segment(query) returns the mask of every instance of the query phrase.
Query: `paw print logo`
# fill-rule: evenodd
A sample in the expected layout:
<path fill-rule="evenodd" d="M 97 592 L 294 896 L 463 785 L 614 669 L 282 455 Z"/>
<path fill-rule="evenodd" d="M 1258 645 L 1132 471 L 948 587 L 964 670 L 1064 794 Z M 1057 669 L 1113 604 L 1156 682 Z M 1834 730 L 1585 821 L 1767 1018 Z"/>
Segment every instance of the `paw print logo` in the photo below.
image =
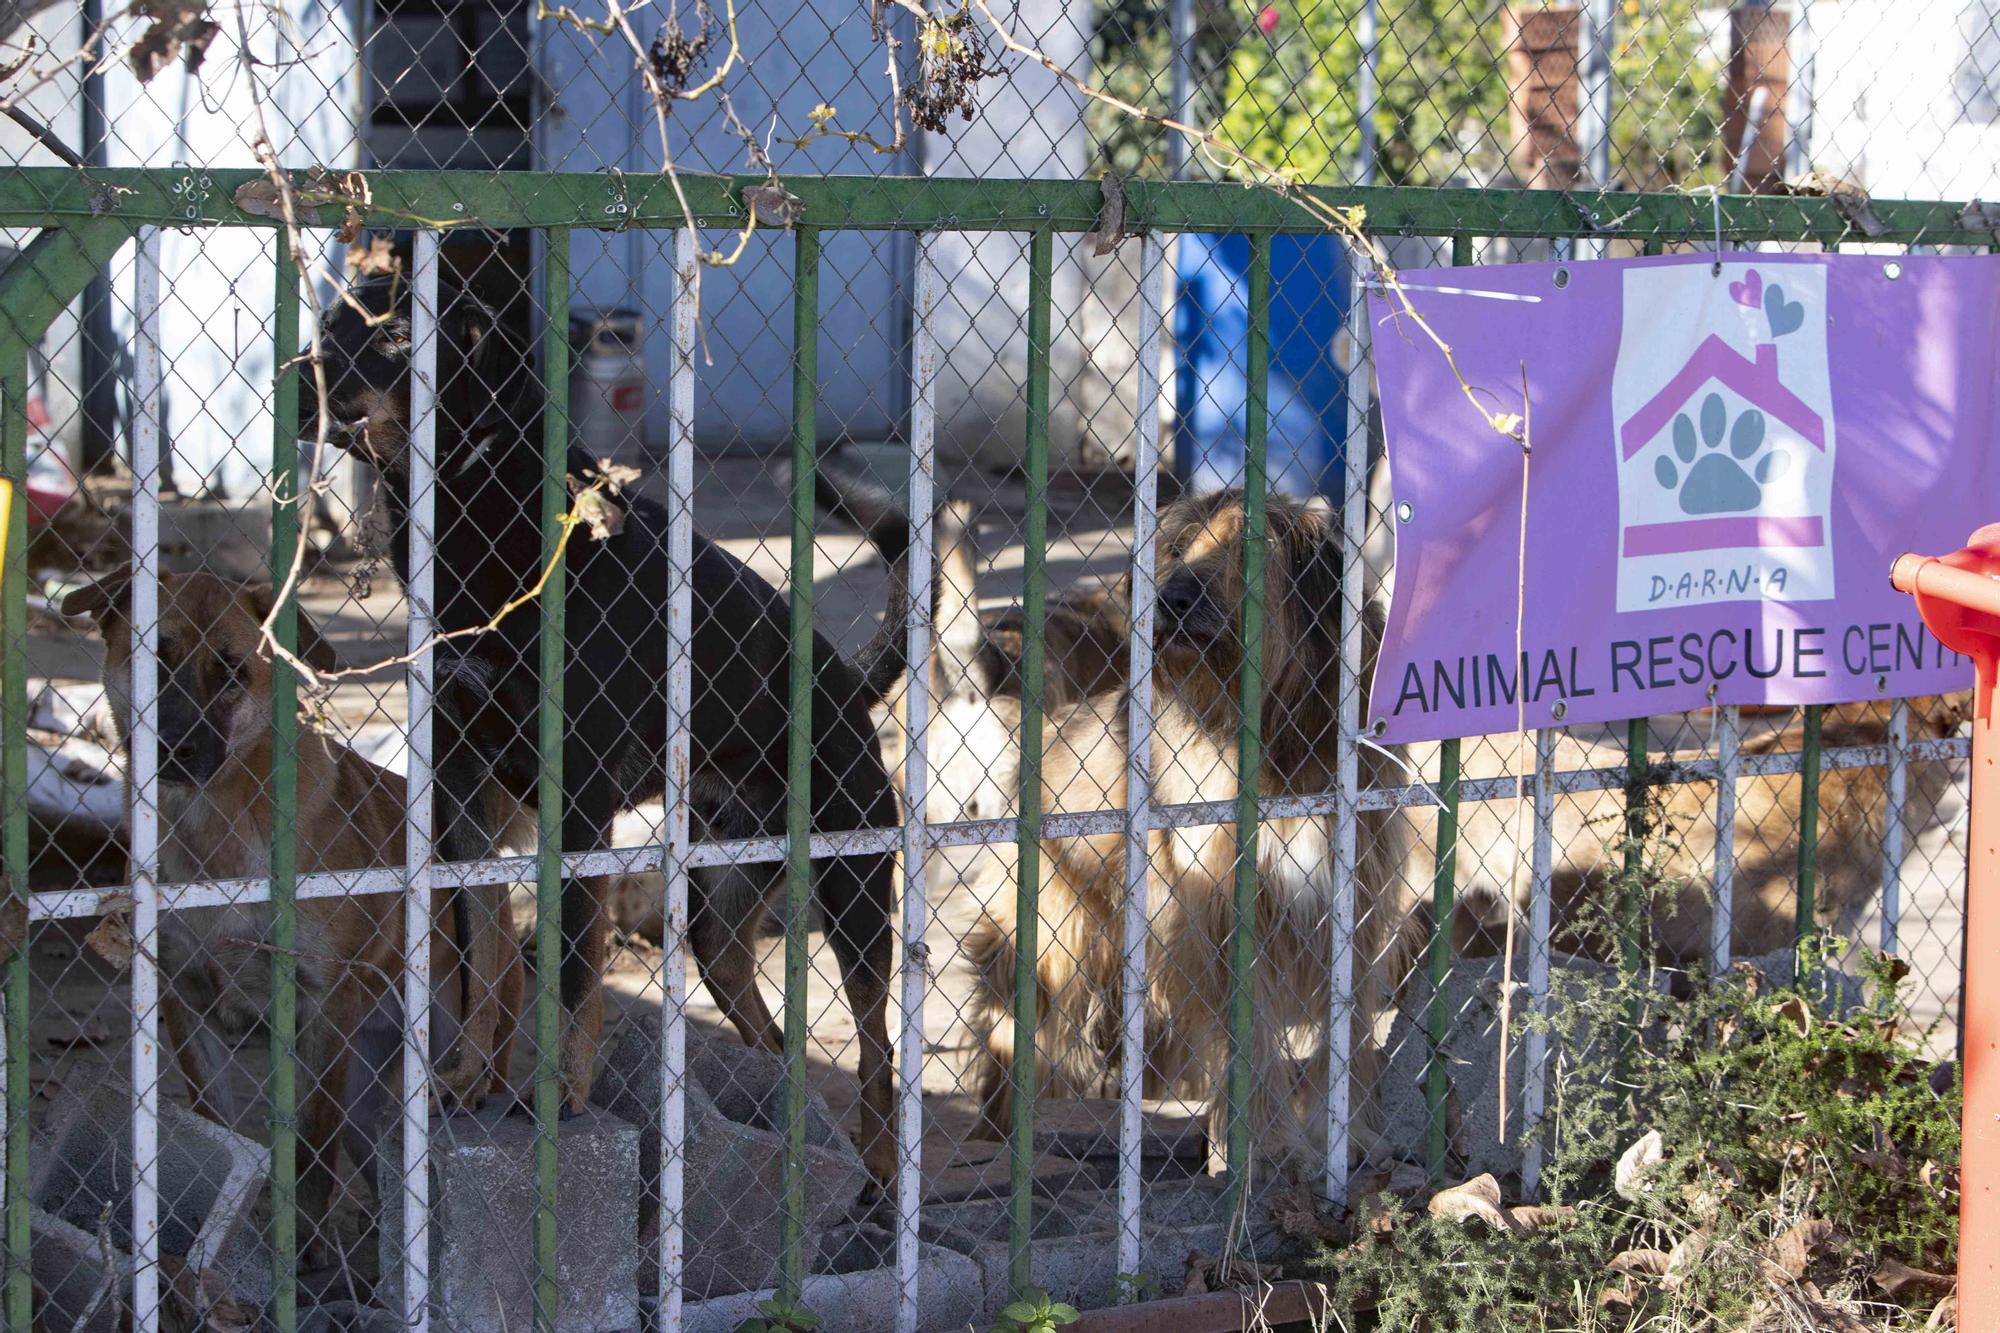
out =
<path fill-rule="evenodd" d="M 1793 464 L 1790 452 L 1768 445 L 1765 414 L 1753 408 L 1744 410 L 1730 422 L 1727 406 L 1719 394 L 1709 393 L 1699 407 L 1699 428 L 1686 412 L 1679 413 L 1673 420 L 1670 448 L 1656 460 L 1654 474 L 1661 488 L 1676 492 L 1680 510 L 1689 515 L 1737 514 L 1756 511 L 1762 503 L 1765 486 L 1783 476 Z"/>

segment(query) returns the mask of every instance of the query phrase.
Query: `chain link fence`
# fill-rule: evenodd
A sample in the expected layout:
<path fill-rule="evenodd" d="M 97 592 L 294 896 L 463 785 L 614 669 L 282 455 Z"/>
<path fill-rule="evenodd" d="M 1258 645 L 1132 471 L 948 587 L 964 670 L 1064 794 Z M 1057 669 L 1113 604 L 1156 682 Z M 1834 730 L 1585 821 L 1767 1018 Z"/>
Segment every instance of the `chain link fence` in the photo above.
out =
<path fill-rule="evenodd" d="M 1958 697 L 1678 716 L 1382 751 L 1362 735 L 1363 693 L 1394 575 L 1394 514 L 1359 297 L 1370 261 L 1409 267 L 1763 246 L 1988 249 L 2000 142 L 2000 35 L 1992 2 L 1504 5 L 1455 0 L 968 6 L 369 0 L 288 5 L 20 0 L 0 8 L 3 469 L 14 488 L 4 572 L 7 1329 L 661 1329 L 976 1327 L 1032 1289 L 1087 1308 L 1182 1292 L 1200 1265 L 1270 1257 L 1273 1199 L 1296 1187 L 1335 1212 L 1370 1190 L 1487 1171 L 1535 1196 L 1550 1039 L 1530 1029 L 1504 1058 L 1497 1027 L 1615 960 L 1584 922 L 1636 875 L 1670 887 L 1650 925 L 1663 986 L 1743 960 L 1790 981 L 1799 940 L 1826 931 L 1825 989 L 1857 994 L 1864 949 L 1898 953 L 1938 1057 L 1956 1047 L 1967 751 Z"/>

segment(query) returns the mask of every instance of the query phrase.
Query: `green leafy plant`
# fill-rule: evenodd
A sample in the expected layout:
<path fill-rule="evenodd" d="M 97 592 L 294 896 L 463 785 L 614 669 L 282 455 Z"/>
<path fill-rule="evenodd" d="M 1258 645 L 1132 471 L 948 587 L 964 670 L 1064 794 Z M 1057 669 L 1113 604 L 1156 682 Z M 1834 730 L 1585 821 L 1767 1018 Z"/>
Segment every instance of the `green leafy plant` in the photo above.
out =
<path fill-rule="evenodd" d="M 1074 1322 L 1081 1316 L 1075 1307 L 1053 1300 L 1047 1292 L 1035 1288 L 1002 1309 L 999 1323 L 995 1325 L 993 1333 L 1054 1333 L 1055 1329 Z"/>
<path fill-rule="evenodd" d="M 1121 1272 L 1116 1274 L 1106 1292 L 1103 1303 L 1110 1306 L 1120 1306 L 1134 1304 L 1155 1298 L 1160 1294 L 1158 1285 L 1153 1278 L 1143 1273 Z"/>
<path fill-rule="evenodd" d="M 1856 955 L 1829 937 L 1804 940 L 1795 959 L 1796 985 L 1739 965 L 1721 976 L 1669 979 L 1651 965 L 1647 926 L 1685 896 L 1685 885 L 1666 879 L 1665 821 L 1639 820 L 1628 873 L 1605 884 L 1580 934 L 1594 957 L 1621 960 L 1600 978 L 1575 969 L 1558 977 L 1546 1026 L 1556 1058 L 1546 1117 L 1536 1131 L 1544 1154 L 1544 1206 L 1503 1208 L 1492 1176 L 1422 1199 L 1378 1195 L 1361 1201 L 1352 1230 L 1320 1241 L 1306 1270 L 1331 1285 L 1334 1308 L 1358 1312 L 1355 1329 L 1425 1329 L 1432 1333 L 1543 1333 L 1644 1328 L 1662 1333 L 1725 1333 L 1784 1328 L 1872 1329 L 1912 1327 L 1949 1292 L 1956 1253 L 1960 1097 L 1953 1075 L 1927 1053 L 1898 994 L 1906 969 L 1888 955 L 1860 956 L 1857 978 L 1836 975 L 1833 964 Z"/>
<path fill-rule="evenodd" d="M 818 1316 L 802 1304 L 775 1297 L 759 1303 L 757 1307 L 762 1317 L 746 1320 L 736 1326 L 735 1333 L 811 1333 L 821 1322 Z"/>

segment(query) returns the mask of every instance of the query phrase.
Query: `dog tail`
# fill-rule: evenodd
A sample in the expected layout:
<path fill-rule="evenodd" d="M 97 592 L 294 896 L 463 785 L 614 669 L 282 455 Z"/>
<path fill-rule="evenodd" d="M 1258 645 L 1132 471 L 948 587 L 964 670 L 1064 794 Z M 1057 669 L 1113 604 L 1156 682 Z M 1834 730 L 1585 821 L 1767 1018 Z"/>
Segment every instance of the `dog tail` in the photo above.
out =
<path fill-rule="evenodd" d="M 909 668 L 906 623 L 909 608 L 908 569 L 912 539 L 910 518 L 890 492 L 835 465 L 823 462 L 815 471 L 815 504 L 822 514 L 860 529 L 888 566 L 888 598 L 881 626 L 858 653 L 855 664 L 862 679 L 863 702 L 872 709 L 890 694 Z M 933 610 L 937 604 L 938 580 L 933 578 Z"/>

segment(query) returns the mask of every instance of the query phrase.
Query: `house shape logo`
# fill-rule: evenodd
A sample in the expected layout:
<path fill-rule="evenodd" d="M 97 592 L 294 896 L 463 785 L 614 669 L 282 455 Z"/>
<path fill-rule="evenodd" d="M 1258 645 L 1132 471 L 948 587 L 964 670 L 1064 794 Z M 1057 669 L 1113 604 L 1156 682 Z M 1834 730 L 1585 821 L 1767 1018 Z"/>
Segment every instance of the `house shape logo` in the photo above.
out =
<path fill-rule="evenodd" d="M 1627 274 L 1624 334 L 1614 378 L 1614 414 L 1620 496 L 1619 611 L 1759 600 L 1815 601 L 1832 595 L 1830 503 L 1834 436 L 1825 353 L 1824 267 L 1776 264 L 1767 283 L 1763 269 L 1734 264 L 1717 277 L 1708 263 L 1635 269 Z"/>

